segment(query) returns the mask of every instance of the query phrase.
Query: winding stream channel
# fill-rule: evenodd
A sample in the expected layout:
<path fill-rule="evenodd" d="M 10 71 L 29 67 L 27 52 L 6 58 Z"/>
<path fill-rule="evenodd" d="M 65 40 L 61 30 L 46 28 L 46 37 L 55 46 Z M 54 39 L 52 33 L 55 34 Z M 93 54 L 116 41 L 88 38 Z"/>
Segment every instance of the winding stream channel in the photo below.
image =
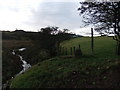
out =
<path fill-rule="evenodd" d="M 15 55 L 16 55 L 20 58 L 20 62 L 21 60 L 23 64 L 22 65 L 23 69 L 17 74 L 14 76 L 16 76 L 23 73 L 24 72 L 31 67 L 30 63 L 29 65 L 25 60 L 24 61 L 22 56 L 15 53 L 15 50 L 13 50 L 12 54 Z M 22 48 L 17 50 L 21 51 L 19 52 L 26 50 L 26 48 Z"/>
<path fill-rule="evenodd" d="M 23 73 L 32 66 L 24 60 L 23 61 L 23 57 L 15 52 L 17 51 L 15 49 L 14 51 L 13 49 L 12 54 L 18 56 L 20 58 L 20 62 L 21 60 L 23 64 L 22 65 L 23 68 L 18 74 L 14 75 L 15 76 L 10 78 L 14 78 L 19 75 Z M 3 84 L 3 89 L 5 89 L 8 85 L 8 80 L 7 83 Z M 20 52 L 21 52 L 27 49 L 25 48 L 21 48 L 17 50 Z"/>

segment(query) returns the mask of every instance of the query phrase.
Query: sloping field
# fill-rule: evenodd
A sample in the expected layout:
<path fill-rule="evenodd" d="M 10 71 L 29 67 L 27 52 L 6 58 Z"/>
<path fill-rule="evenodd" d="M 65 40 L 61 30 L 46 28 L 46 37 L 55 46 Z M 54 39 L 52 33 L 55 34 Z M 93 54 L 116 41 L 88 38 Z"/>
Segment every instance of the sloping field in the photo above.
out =
<path fill-rule="evenodd" d="M 91 55 L 91 39 L 89 38 L 77 38 L 66 41 L 65 41 L 60 45 L 68 48 L 76 45 L 77 47 L 80 43 L 81 47 L 81 49 L 83 53 L 83 57 L 82 58 L 68 57 L 67 56 L 61 57 L 55 57 L 41 62 L 33 66 L 29 70 L 22 74 L 12 80 L 11 81 L 10 87 L 13 88 L 52 88 L 56 87 L 75 88 L 92 88 L 94 87 L 103 88 L 107 87 L 112 88 L 110 87 L 116 88 L 120 88 L 119 78 L 120 74 L 120 57 L 118 57 L 115 53 L 116 47 L 116 43 L 112 38 L 104 37 L 97 37 L 96 39 L 95 37 L 94 48 L 94 55 Z"/>

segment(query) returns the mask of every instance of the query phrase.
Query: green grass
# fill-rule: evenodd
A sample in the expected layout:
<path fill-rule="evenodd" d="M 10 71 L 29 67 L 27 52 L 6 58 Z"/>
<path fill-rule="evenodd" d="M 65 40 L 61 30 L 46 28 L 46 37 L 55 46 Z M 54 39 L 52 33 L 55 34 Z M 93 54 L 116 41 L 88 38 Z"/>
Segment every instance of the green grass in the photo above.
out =
<path fill-rule="evenodd" d="M 100 57 L 108 57 L 113 58 L 117 56 L 115 54 L 116 50 L 116 41 L 112 39 L 112 37 L 107 38 L 109 37 L 95 37 L 94 40 L 94 55 Z M 74 46 L 78 48 L 78 46 L 79 44 L 84 55 L 91 55 L 91 38 L 87 37 L 88 38 L 75 38 L 71 40 L 65 41 L 62 43 L 61 44 L 62 47 L 67 47 L 70 53 L 70 47 L 74 47 Z"/>
<path fill-rule="evenodd" d="M 78 58 L 73 57 L 71 58 L 67 58 L 67 56 L 61 57 L 55 57 L 41 62 L 33 66 L 29 70 L 15 78 L 11 81 L 11 88 L 36 88 L 47 87 L 45 88 L 52 87 L 74 87 L 72 88 L 81 87 L 114 87 L 119 83 L 115 82 L 117 83 L 112 82 L 115 80 L 114 77 L 115 72 L 113 71 L 117 70 L 119 63 L 120 56 L 119 58 L 115 53 L 115 47 L 116 43 L 115 42 L 112 38 L 104 37 L 97 37 L 96 39 L 95 37 L 95 41 L 94 45 L 95 45 L 94 55 L 91 55 L 90 40 L 92 39 L 88 38 L 77 38 L 63 42 L 63 43 L 60 44 L 63 46 L 69 48 L 76 45 L 76 46 L 80 44 L 81 45 L 81 49 L 84 55 L 83 57 L 78 59 Z"/>

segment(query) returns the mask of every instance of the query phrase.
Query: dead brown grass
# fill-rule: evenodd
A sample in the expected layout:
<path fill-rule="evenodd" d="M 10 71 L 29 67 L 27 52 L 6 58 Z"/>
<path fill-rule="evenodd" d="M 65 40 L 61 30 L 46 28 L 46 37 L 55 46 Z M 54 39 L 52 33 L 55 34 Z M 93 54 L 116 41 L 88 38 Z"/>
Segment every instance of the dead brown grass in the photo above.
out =
<path fill-rule="evenodd" d="M 13 48 L 17 47 L 15 48 L 20 47 L 28 47 L 33 45 L 32 41 L 30 40 L 3 40 L 2 43 L 2 47 L 5 48 L 12 48 L 15 47 Z"/>

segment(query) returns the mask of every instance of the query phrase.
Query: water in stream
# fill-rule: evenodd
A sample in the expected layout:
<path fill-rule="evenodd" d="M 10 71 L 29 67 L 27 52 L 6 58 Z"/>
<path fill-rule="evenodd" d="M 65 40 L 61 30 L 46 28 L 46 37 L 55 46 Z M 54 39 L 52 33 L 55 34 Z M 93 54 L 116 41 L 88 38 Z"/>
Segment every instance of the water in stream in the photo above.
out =
<path fill-rule="evenodd" d="M 16 55 L 20 58 L 20 62 L 21 60 L 23 64 L 22 65 L 23 69 L 17 74 L 13 77 L 15 77 L 23 73 L 32 66 L 29 64 L 24 60 L 23 61 L 23 57 L 22 56 L 17 54 L 14 49 L 12 52 L 13 55 Z M 21 52 L 27 49 L 25 48 L 21 48 L 19 49 L 17 50 Z M 6 84 L 5 85 L 4 83 L 2 88 L 5 89 L 7 86 L 8 84 L 8 80 Z M 12 76 L 11 78 L 13 78 Z"/>
<path fill-rule="evenodd" d="M 23 57 L 21 55 L 17 55 L 15 52 L 15 50 L 13 50 L 12 54 L 15 55 L 19 56 L 19 57 L 23 64 L 22 63 L 23 70 L 20 71 L 16 76 L 24 72 L 32 66 L 29 64 L 24 60 L 23 61 Z M 26 50 L 26 48 L 25 48 L 21 48 L 17 50 L 22 51 Z"/>
<path fill-rule="evenodd" d="M 24 60 L 23 60 L 22 56 L 18 55 L 20 58 L 20 59 L 23 63 L 22 68 L 23 66 L 23 70 L 18 73 L 19 74 L 23 73 L 24 72 L 29 68 L 32 66 L 29 64 Z"/>

